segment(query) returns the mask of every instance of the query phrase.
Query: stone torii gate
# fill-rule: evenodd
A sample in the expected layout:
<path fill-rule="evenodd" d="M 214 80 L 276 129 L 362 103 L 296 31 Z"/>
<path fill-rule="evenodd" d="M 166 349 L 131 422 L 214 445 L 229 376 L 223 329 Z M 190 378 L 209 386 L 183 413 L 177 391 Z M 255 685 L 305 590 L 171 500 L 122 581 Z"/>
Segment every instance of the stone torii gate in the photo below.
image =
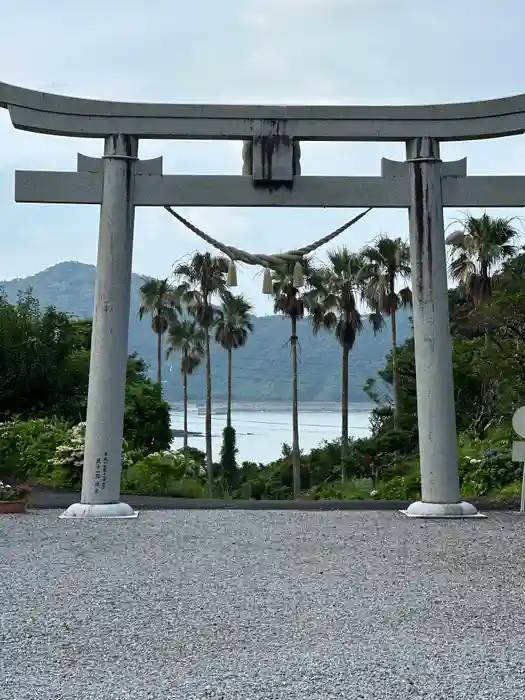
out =
<path fill-rule="evenodd" d="M 475 507 L 460 500 L 452 367 L 452 347 L 449 327 L 443 207 L 519 207 L 525 205 L 525 176 L 466 176 L 466 159 L 446 164 L 440 160 L 439 142 L 501 137 L 525 132 L 525 95 L 483 102 L 413 107 L 258 106 L 118 103 L 81 99 L 38 92 L 0 83 L 0 106 L 7 109 L 15 129 L 55 135 L 104 139 L 104 154 L 100 160 L 78 155 L 77 172 L 16 171 L 15 200 L 19 202 L 96 204 L 101 206 L 84 464 L 81 502 L 70 506 L 62 517 L 133 517 L 137 514 L 119 498 L 134 218 L 135 206 L 407 208 L 409 213 L 422 500 L 411 505 L 405 514 L 415 517 L 477 517 Z M 406 143 L 406 162 L 383 160 L 381 177 L 321 177 L 300 175 L 300 141 L 400 141 Z M 138 159 L 139 139 L 191 139 L 244 141 L 242 176 L 163 175 L 161 158 L 144 161 Z"/>

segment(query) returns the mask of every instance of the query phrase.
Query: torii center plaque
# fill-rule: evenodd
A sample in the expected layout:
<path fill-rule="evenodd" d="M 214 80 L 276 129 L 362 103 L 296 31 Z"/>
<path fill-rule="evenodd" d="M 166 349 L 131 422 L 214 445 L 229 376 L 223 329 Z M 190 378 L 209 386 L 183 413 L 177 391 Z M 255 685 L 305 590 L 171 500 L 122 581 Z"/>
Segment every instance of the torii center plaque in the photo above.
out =
<path fill-rule="evenodd" d="M 460 500 L 452 367 L 452 343 L 449 327 L 443 207 L 522 207 L 525 203 L 525 176 L 468 176 L 466 160 L 447 163 L 440 160 L 439 142 L 501 137 L 525 132 L 525 95 L 483 102 L 410 107 L 320 106 L 261 106 L 117 103 L 58 96 L 0 83 L 0 106 L 8 110 L 14 128 L 40 133 L 105 140 L 101 160 L 78 155 L 77 172 L 16 171 L 15 199 L 19 202 L 99 204 L 100 221 L 85 450 L 81 502 L 71 505 L 62 517 L 133 517 L 137 514 L 120 497 L 124 396 L 126 371 L 134 215 L 135 206 L 406 208 L 409 212 L 422 498 L 405 511 L 411 517 L 478 517 L 475 506 Z M 406 144 L 406 162 L 383 160 L 380 177 L 320 177 L 300 175 L 300 143 L 304 141 L 400 141 Z M 242 140 L 243 162 L 239 176 L 166 175 L 162 171 L 162 159 L 138 160 L 139 139 Z"/>

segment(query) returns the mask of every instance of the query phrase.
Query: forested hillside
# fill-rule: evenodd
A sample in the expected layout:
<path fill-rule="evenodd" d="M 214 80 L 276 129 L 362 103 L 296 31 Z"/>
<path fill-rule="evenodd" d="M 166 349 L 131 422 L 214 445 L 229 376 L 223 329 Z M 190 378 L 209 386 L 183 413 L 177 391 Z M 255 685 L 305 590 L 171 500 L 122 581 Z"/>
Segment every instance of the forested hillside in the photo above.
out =
<path fill-rule="evenodd" d="M 288 401 L 290 397 L 290 379 L 289 320 L 278 316 L 254 317 L 254 331 L 247 345 L 234 353 L 233 397 L 238 401 Z M 43 306 L 51 304 L 80 318 L 92 317 L 95 267 L 77 262 L 63 262 L 30 277 L 1 283 L 10 301 L 16 300 L 18 292 L 31 289 Z M 299 366 L 299 400 L 337 402 L 340 397 L 341 352 L 338 344 L 330 334 L 323 332 L 316 337 L 312 334 L 309 320 L 299 322 L 300 361 Z M 390 330 L 388 326 L 375 336 L 368 324 L 358 338 L 350 359 L 350 402 L 370 401 L 362 389 L 368 377 L 373 377 L 384 365 L 385 358 L 390 350 Z M 138 318 L 139 298 L 138 289 L 142 281 L 140 275 L 133 275 L 129 343 L 130 352 L 135 351 L 150 364 L 151 375 L 154 377 L 156 340 L 147 317 L 141 323 Z M 226 352 L 214 345 L 212 363 L 214 400 L 221 400 L 226 397 L 227 375 Z M 182 385 L 179 374 L 178 360 L 175 355 L 164 367 L 164 394 L 169 401 L 182 400 Z M 204 372 L 202 366 L 190 380 L 190 400 L 201 401 L 204 397 Z M 398 342 L 402 343 L 411 333 L 408 315 L 400 312 L 398 320 Z"/>

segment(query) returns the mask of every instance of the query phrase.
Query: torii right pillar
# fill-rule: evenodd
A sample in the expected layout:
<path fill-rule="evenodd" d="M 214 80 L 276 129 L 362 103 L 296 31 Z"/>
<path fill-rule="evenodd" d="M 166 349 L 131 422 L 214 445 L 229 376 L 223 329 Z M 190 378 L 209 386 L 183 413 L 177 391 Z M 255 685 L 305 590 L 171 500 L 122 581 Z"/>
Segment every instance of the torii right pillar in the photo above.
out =
<path fill-rule="evenodd" d="M 458 457 L 453 380 L 452 347 L 449 318 L 447 271 L 443 215 L 442 170 L 438 140 L 425 137 L 408 140 L 406 148 L 410 187 L 409 223 L 410 237 L 415 357 L 417 388 L 417 403 L 422 500 L 412 504 L 404 513 L 410 517 L 433 518 L 480 517 L 473 504 L 461 501 L 458 468 Z"/>

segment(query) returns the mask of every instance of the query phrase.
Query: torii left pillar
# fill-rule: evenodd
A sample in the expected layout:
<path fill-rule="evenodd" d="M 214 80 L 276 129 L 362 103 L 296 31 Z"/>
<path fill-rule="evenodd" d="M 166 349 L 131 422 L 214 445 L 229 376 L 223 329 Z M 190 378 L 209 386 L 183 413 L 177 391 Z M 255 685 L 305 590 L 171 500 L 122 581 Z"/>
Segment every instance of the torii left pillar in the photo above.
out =
<path fill-rule="evenodd" d="M 124 402 L 127 365 L 131 278 L 134 228 L 134 195 L 136 163 L 138 155 L 138 140 L 129 135 L 114 135 L 106 137 L 103 161 L 103 180 L 95 290 L 85 444 L 81 499 L 79 503 L 72 504 L 61 517 L 66 518 L 133 518 L 138 514 L 127 504 L 120 501 L 120 482 L 121 478 Z"/>

